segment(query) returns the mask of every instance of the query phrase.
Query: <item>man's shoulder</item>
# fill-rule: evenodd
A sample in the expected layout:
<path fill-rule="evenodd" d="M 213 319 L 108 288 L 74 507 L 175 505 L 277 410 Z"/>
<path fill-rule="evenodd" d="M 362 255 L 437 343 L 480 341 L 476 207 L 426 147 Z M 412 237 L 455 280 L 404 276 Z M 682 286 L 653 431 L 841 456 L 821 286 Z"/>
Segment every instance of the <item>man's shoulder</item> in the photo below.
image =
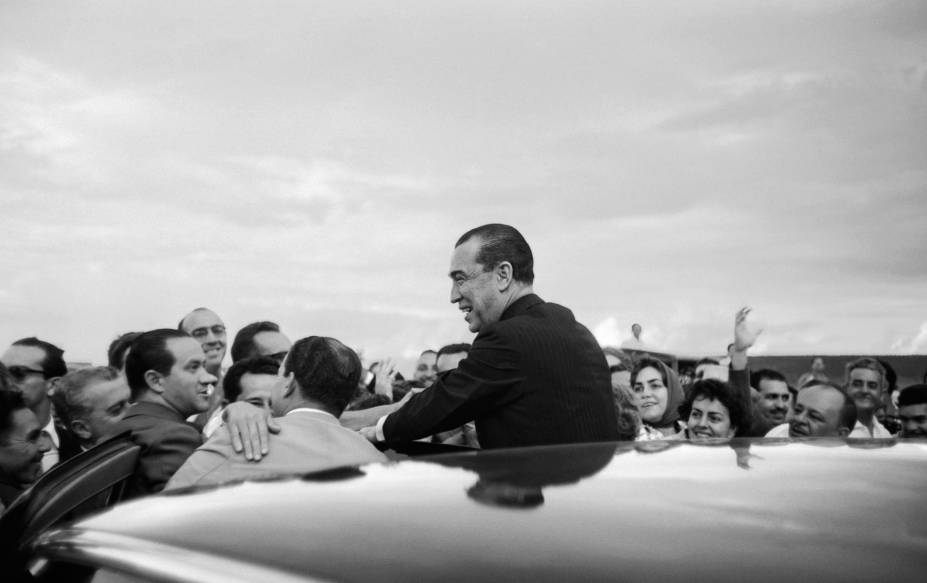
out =
<path fill-rule="evenodd" d="M 146 441 L 153 441 L 165 437 L 193 441 L 201 441 L 200 433 L 195 428 L 180 417 L 180 415 L 165 407 L 148 403 L 135 403 L 130 407 L 125 417 L 114 427 L 113 434 L 129 431 L 136 437 L 143 436 Z"/>

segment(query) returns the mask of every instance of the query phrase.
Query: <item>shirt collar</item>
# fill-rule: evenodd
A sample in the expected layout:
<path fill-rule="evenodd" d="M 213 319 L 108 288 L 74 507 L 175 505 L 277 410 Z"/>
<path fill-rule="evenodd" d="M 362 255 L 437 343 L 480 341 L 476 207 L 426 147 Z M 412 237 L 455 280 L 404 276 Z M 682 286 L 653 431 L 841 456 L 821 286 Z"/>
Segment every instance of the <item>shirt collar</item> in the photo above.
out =
<path fill-rule="evenodd" d="M 306 412 L 310 413 L 321 414 L 337 421 L 338 421 L 337 417 L 326 411 L 316 408 L 304 407 L 300 407 L 291 410 L 284 415 L 287 416 L 300 412 Z"/>
<path fill-rule="evenodd" d="M 50 438 L 56 449 L 60 448 L 60 442 L 58 433 L 55 427 L 53 416 L 50 416 L 49 423 L 41 430 L 45 433 L 48 434 Z"/>

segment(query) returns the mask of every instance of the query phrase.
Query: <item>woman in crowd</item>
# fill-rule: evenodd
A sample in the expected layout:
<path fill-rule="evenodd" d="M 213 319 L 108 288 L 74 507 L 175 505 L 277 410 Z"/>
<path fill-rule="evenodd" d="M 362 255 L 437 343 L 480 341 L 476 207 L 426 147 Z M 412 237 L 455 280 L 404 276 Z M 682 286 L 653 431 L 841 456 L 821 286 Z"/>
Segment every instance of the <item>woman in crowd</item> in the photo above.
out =
<path fill-rule="evenodd" d="M 680 410 L 681 415 L 685 418 L 687 427 L 679 437 L 694 440 L 716 438 L 729 438 L 745 434 L 750 428 L 750 415 L 742 389 L 716 379 L 705 379 L 694 383 L 691 387 L 688 395 Z"/>
<path fill-rule="evenodd" d="M 659 360 L 645 356 L 637 362 L 632 371 L 631 384 L 634 397 L 634 404 L 638 410 L 647 436 L 640 435 L 637 439 L 663 439 L 671 437 L 685 428 L 679 420 L 679 406 L 683 403 L 684 394 L 675 371 Z"/>

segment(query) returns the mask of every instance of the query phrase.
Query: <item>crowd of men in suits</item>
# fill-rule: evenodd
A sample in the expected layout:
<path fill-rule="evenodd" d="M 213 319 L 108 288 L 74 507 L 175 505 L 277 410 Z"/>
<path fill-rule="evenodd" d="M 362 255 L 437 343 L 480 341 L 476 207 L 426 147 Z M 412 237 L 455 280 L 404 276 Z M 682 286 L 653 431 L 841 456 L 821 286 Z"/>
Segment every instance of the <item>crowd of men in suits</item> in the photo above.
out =
<path fill-rule="evenodd" d="M 729 362 L 707 364 L 689 380 L 636 346 L 603 349 L 567 308 L 541 300 L 533 291 L 533 257 L 525 239 L 511 226 L 492 224 L 471 229 L 457 240 L 450 263 L 451 302 L 457 305 L 475 338 L 473 344 L 456 344 L 422 352 L 409 379 L 401 376 L 389 360 L 365 365 L 356 352 L 334 338 L 310 336 L 292 342 L 275 322 L 257 321 L 237 331 L 230 348 L 231 366 L 224 370 L 228 333 L 221 317 L 208 308 L 195 308 L 172 327 L 120 335 L 108 348 L 108 364 L 68 371 L 62 348 L 33 337 L 16 341 L 0 355 L 0 500 L 6 506 L 50 468 L 115 435 L 126 435 L 143 448 L 128 494 L 138 496 L 173 488 L 382 461 L 390 445 L 414 440 L 469 447 L 494 448 L 630 439 L 723 439 L 739 436 L 797 437 L 844 436 L 870 438 L 927 437 L 927 384 L 914 385 L 894 393 L 900 426 L 893 432 L 878 420 L 888 386 L 885 366 L 874 358 L 849 362 L 845 378 L 836 382 L 814 375 L 793 384 L 780 373 L 766 369 L 748 373 L 746 353 L 756 338 L 746 326 L 747 309 L 737 313 Z M 713 374 L 723 367 L 724 379 Z"/>

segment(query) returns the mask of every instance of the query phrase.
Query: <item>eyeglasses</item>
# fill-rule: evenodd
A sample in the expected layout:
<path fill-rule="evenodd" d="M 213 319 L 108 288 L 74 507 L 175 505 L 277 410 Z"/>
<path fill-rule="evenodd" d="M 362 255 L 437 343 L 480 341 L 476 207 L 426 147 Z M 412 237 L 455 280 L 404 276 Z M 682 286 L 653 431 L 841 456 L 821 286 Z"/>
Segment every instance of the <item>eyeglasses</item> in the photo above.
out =
<path fill-rule="evenodd" d="M 38 374 L 44 376 L 44 371 L 40 369 L 36 369 L 25 366 L 18 365 L 14 365 L 7 368 L 11 376 L 15 381 L 20 382 L 24 380 L 29 374 Z"/>
<path fill-rule="evenodd" d="M 211 327 L 203 327 L 195 329 L 190 332 L 190 335 L 198 339 L 205 338 L 210 331 L 216 336 L 222 335 L 226 333 L 226 328 L 222 325 L 215 325 Z"/>

